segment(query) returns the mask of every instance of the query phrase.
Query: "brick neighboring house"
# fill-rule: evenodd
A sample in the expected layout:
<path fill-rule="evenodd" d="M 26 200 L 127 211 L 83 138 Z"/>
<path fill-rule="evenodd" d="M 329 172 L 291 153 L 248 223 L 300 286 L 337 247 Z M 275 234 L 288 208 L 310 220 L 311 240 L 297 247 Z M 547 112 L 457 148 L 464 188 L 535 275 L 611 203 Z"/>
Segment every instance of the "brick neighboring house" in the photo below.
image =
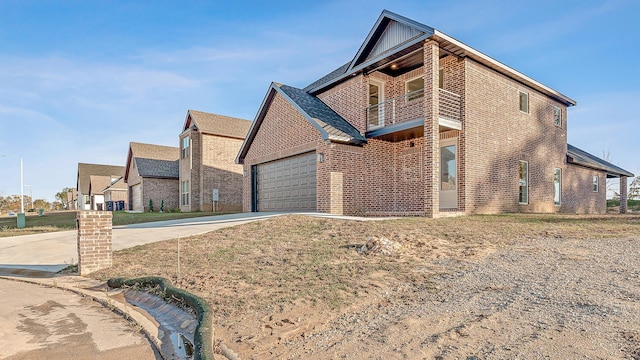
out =
<path fill-rule="evenodd" d="M 128 185 L 128 196 L 129 210 L 149 212 L 149 199 L 153 204 L 153 211 L 159 211 L 164 200 L 164 211 L 178 208 L 179 190 L 179 173 L 178 169 L 179 149 L 174 147 L 131 142 L 129 147 L 124 178 L 124 182 Z"/>
<path fill-rule="evenodd" d="M 78 163 L 77 180 L 76 190 L 77 192 L 77 210 L 96 210 L 104 205 L 104 195 L 103 191 L 110 182 L 124 176 L 124 166 L 104 165 L 98 164 Z M 91 176 L 96 176 L 93 182 L 100 182 L 100 185 L 94 186 L 91 190 Z"/>
<path fill-rule="evenodd" d="M 271 84 L 236 160 L 245 167 L 243 211 L 303 210 L 352 215 L 398 215 L 434 217 L 478 213 L 535 212 L 604 213 L 606 209 L 606 177 L 619 177 L 626 190 L 626 179 L 634 174 L 567 144 L 567 108 L 576 104 L 574 100 L 503 64 L 436 29 L 384 10 L 352 60 L 302 89 L 275 83 Z"/>
<path fill-rule="evenodd" d="M 226 116 L 197 111 L 189 109 L 179 139 L 180 149 L 180 208 L 182 212 L 199 211 L 242 211 L 242 187 L 243 169 L 241 165 L 236 165 L 234 160 L 251 125 L 250 121 Z M 217 198 L 214 203 L 216 192 Z"/>

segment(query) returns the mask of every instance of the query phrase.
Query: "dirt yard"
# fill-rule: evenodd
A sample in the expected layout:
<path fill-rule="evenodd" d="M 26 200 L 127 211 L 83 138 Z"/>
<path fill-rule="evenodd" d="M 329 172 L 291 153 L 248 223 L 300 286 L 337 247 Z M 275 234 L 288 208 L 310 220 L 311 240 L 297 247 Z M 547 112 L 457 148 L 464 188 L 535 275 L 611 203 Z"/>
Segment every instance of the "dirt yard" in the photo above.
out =
<path fill-rule="evenodd" d="M 414 218 L 387 221 L 361 222 L 294 216 L 281 217 L 180 240 L 180 269 L 178 273 L 178 240 L 142 246 L 115 253 L 113 268 L 94 274 L 99 279 L 121 276 L 161 275 L 170 279 L 177 285 L 207 299 L 215 312 L 217 343 L 238 353 L 242 358 L 387 359 L 391 358 L 460 359 L 552 358 L 557 359 L 640 359 L 640 216 L 619 216 L 506 215 L 502 216 L 476 216 L 433 220 Z M 376 252 L 364 256 L 357 251 L 368 237 L 385 238 L 396 244 L 389 256 Z"/>

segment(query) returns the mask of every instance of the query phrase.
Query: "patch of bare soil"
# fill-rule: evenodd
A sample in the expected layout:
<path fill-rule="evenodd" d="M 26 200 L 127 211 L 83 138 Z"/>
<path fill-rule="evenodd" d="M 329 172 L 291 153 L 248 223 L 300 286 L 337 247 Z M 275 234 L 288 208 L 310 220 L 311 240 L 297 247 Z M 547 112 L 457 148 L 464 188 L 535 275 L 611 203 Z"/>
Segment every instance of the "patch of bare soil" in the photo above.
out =
<path fill-rule="evenodd" d="M 113 268 L 94 274 L 98 277 L 159 275 L 208 300 L 215 312 L 217 341 L 245 358 L 343 358 L 370 359 L 403 358 L 470 359 L 537 358 L 617 358 L 640 359 L 640 266 L 640 216 L 509 215 L 505 216 L 477 216 L 432 220 L 416 218 L 387 221 L 361 222 L 297 216 L 281 217 L 180 240 L 180 267 L 178 271 L 177 239 L 116 252 Z M 381 243 L 388 252 L 357 251 L 377 248 Z M 365 244 L 368 237 L 378 240 Z"/>

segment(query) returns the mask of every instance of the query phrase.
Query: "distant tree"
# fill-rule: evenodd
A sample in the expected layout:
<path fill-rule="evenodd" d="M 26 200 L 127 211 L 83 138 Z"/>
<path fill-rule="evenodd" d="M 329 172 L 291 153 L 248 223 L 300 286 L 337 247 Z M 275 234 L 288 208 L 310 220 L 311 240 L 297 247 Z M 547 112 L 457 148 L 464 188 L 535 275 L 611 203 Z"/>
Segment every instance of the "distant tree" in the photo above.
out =
<path fill-rule="evenodd" d="M 36 199 L 34 202 L 34 206 L 36 209 L 40 209 L 41 208 L 47 211 L 51 210 L 52 208 L 52 204 L 43 199 Z"/>
<path fill-rule="evenodd" d="M 628 197 L 629 201 L 630 200 L 640 199 L 640 176 L 636 176 L 629 186 Z"/>
<path fill-rule="evenodd" d="M 67 196 L 68 192 L 72 191 L 74 189 L 67 187 L 65 187 L 59 192 L 55 194 L 55 199 L 60 202 L 63 208 L 68 208 L 69 205 Z"/>

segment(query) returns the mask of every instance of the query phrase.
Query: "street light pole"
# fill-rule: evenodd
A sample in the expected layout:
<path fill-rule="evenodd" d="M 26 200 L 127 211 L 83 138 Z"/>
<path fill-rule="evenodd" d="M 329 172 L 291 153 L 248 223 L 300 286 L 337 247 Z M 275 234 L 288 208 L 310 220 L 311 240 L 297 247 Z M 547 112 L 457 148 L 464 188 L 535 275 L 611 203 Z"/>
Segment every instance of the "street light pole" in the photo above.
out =
<path fill-rule="evenodd" d="M 21 187 L 20 185 L 21 193 L 21 213 L 24 213 L 24 190 L 23 177 L 24 179 L 23 172 L 23 159 L 24 158 L 20 157 L 20 175 Z"/>

